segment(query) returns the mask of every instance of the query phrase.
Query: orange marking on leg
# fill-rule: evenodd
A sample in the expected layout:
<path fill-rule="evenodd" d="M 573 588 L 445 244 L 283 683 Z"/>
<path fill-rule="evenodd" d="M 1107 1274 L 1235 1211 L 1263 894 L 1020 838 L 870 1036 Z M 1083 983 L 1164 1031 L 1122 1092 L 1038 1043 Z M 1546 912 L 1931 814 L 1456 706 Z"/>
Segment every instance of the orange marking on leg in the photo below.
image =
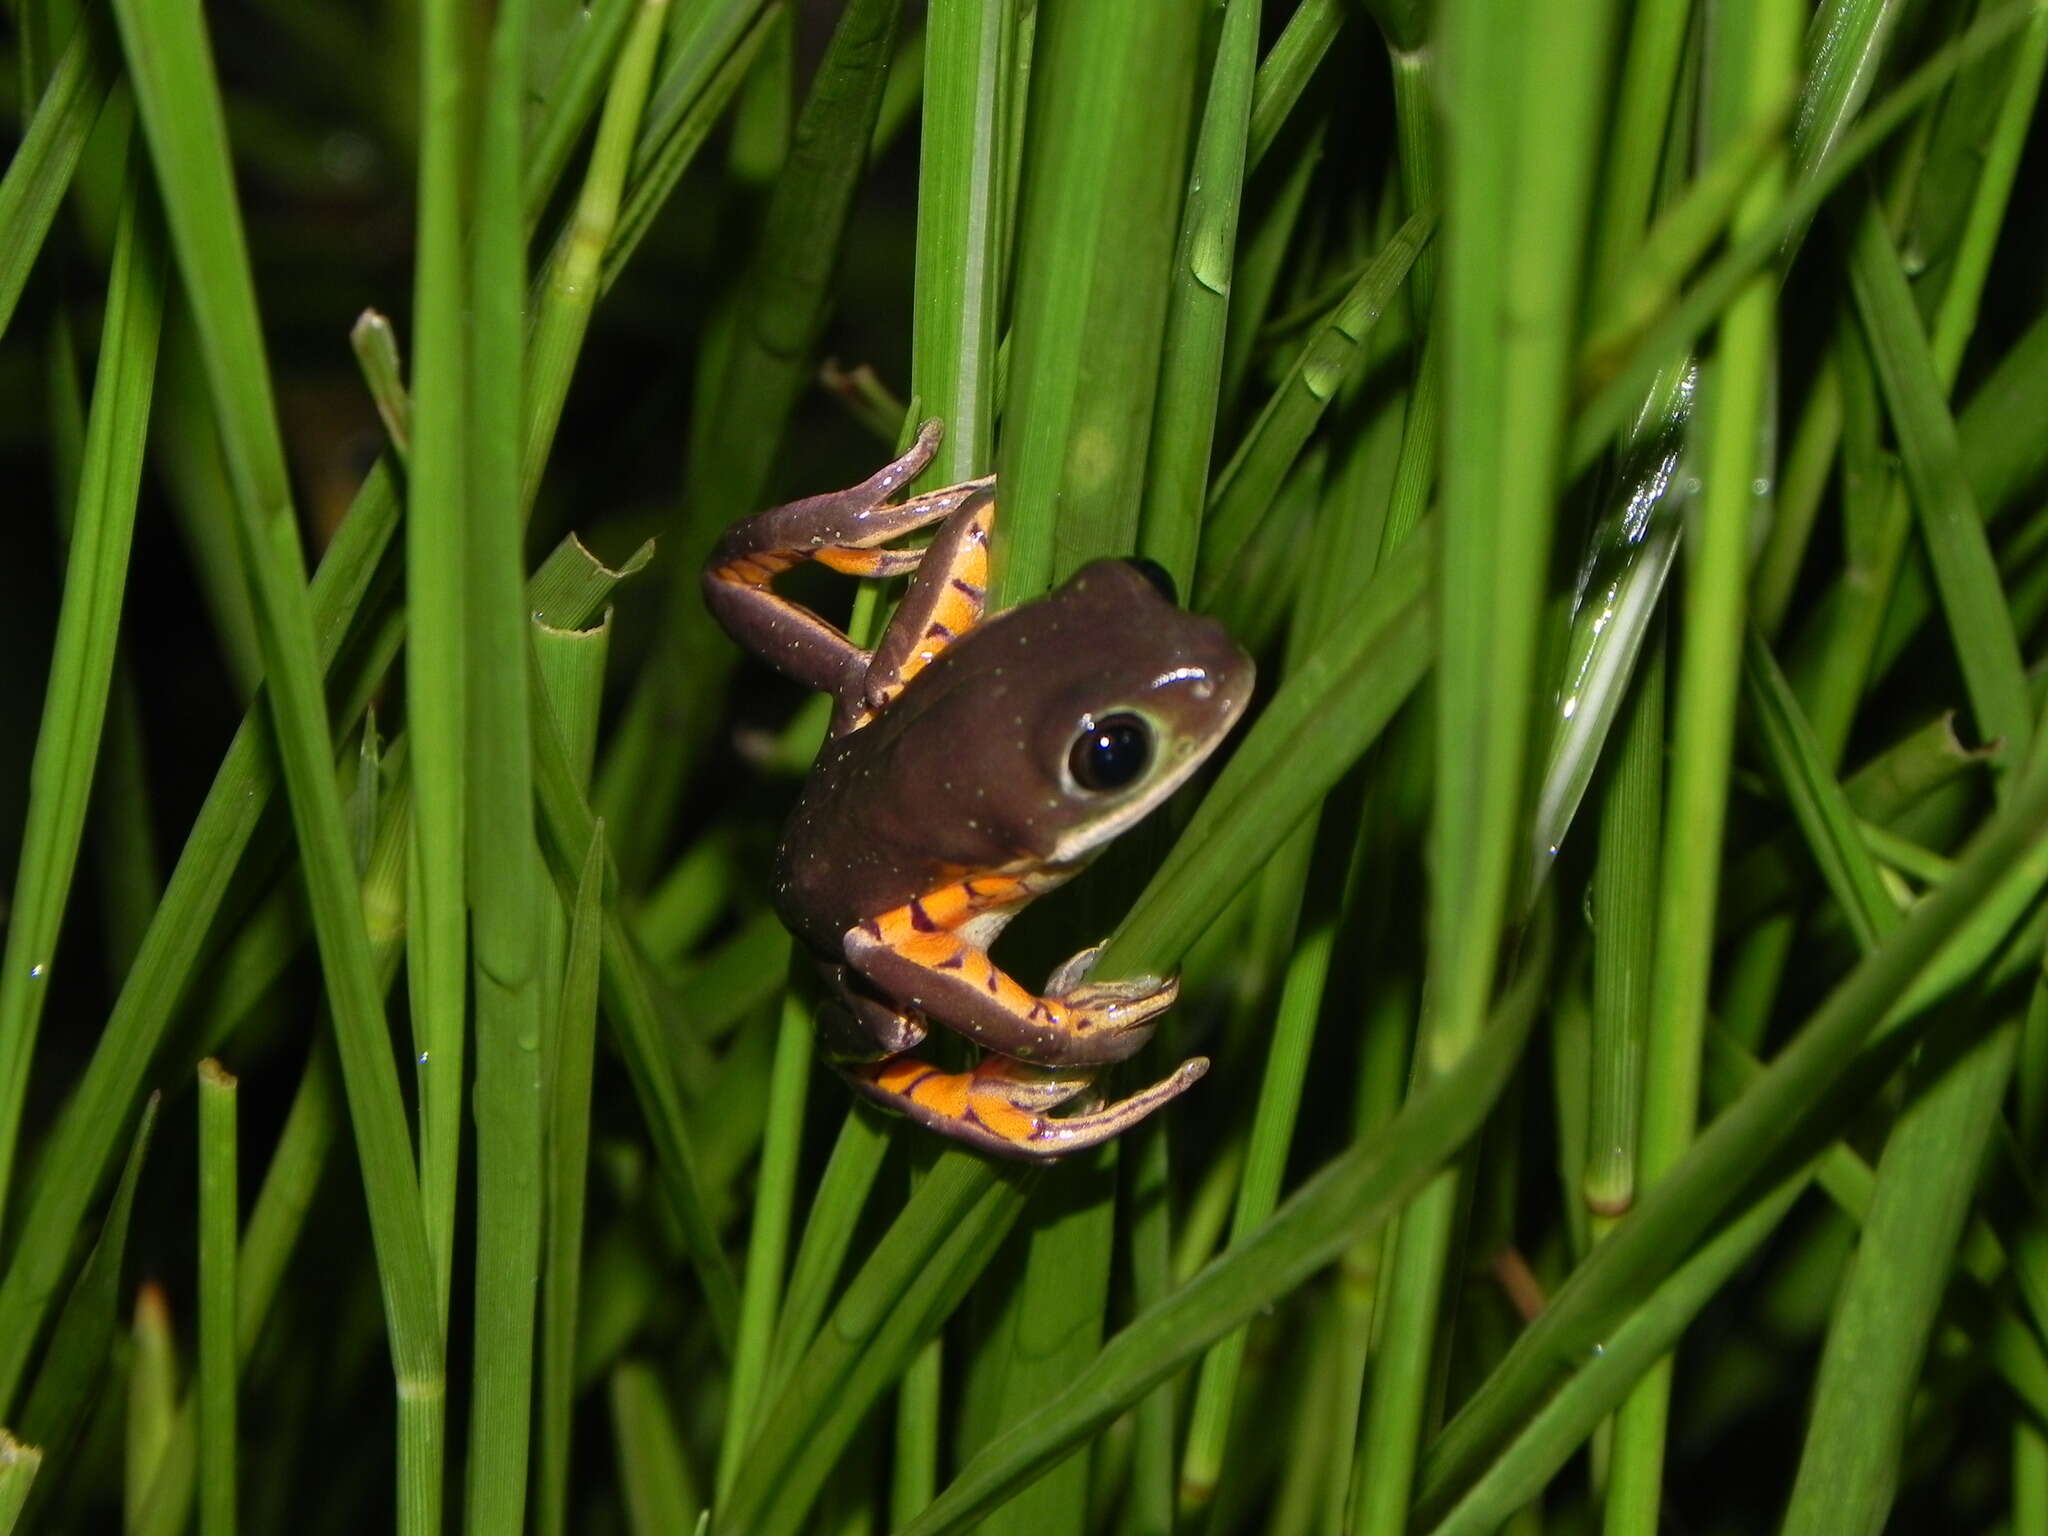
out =
<path fill-rule="evenodd" d="M 914 1102 L 951 1119 L 961 1118 L 967 1110 L 969 1102 L 971 1074 L 943 1074 L 934 1072 L 914 1084 L 907 1096 Z"/>
<path fill-rule="evenodd" d="M 1039 1121 L 1037 1117 L 1012 1105 L 993 1093 L 983 1090 L 971 1094 L 968 1107 L 973 1114 L 989 1131 L 1005 1140 L 1022 1145 L 1032 1140 L 1039 1128 Z"/>
<path fill-rule="evenodd" d="M 891 1093 L 904 1094 L 923 1077 L 935 1070 L 916 1059 L 902 1059 L 880 1063 L 869 1069 L 877 1086 Z"/>
<path fill-rule="evenodd" d="M 836 572 L 850 576 L 867 577 L 890 568 L 896 563 L 889 551 L 826 547 L 817 551 L 812 557 L 818 563 Z"/>

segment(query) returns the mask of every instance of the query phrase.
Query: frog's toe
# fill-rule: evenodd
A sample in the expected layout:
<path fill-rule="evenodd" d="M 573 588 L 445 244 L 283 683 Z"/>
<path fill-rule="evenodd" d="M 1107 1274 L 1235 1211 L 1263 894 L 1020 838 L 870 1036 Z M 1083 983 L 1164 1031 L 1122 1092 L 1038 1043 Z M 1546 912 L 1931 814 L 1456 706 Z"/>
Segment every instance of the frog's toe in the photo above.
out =
<path fill-rule="evenodd" d="M 1043 995 L 1050 998 L 1063 998 L 1084 983 L 1098 961 L 1102 951 L 1102 945 L 1098 944 L 1083 949 L 1058 966 L 1047 979 Z"/>
<path fill-rule="evenodd" d="M 1077 1070 L 1047 1071 L 992 1054 L 967 1073 L 946 1073 L 915 1057 L 906 1056 L 847 1070 L 851 1083 L 867 1097 L 943 1135 L 995 1155 L 1028 1160 L 1049 1160 L 1099 1145 L 1132 1126 L 1180 1094 L 1207 1071 L 1208 1060 L 1194 1057 L 1157 1083 L 1107 1107 L 1057 1119 L 1040 1112 L 1071 1099 L 1089 1085 L 1090 1075 Z"/>
<path fill-rule="evenodd" d="M 1079 1034 L 1121 1041 L 1129 1039 L 1129 1049 L 1119 1052 L 1116 1060 L 1135 1051 L 1149 1035 L 1156 1018 L 1172 1006 L 1178 995 L 1178 978 L 1141 977 L 1115 981 L 1084 983 L 1059 997 Z M 1143 1031 L 1143 1038 L 1128 1039 Z"/>

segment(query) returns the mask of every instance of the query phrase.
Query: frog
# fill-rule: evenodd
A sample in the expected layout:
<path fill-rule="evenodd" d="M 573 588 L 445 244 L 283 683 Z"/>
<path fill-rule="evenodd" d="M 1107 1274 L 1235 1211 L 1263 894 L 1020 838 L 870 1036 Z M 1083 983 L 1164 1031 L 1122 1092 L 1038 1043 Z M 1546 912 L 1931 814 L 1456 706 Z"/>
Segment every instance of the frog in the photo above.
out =
<path fill-rule="evenodd" d="M 991 615 L 987 606 L 998 499 L 995 476 L 902 495 L 935 456 L 943 426 L 927 420 L 903 455 L 856 486 L 779 505 L 728 528 L 702 569 L 705 604 L 735 641 L 790 678 L 831 696 L 830 727 L 775 849 L 771 905 L 820 971 L 825 999 L 815 1019 L 821 1051 L 861 1096 L 960 1143 L 1000 1157 L 1044 1162 L 1106 1143 L 1184 1093 L 1210 1066 L 1198 1055 L 1142 1090 L 1106 1104 L 1093 1089 L 1104 1070 L 1140 1051 L 1179 992 L 1176 976 L 1093 979 L 1099 944 L 1064 961 L 1035 993 L 990 958 L 990 944 L 1025 906 L 1073 878 L 1111 841 L 1162 804 L 1226 739 L 1250 701 L 1255 664 L 1217 621 L 1179 609 L 1167 573 L 1145 561 L 1105 559 L 1083 565 L 1047 595 Z M 858 579 L 910 578 L 905 594 L 871 652 L 773 584 L 806 560 Z M 972 1042 L 976 1061 L 948 1071 L 923 1047 L 934 1025 Z M 923 547 L 888 546 L 927 527 L 936 531 Z"/>

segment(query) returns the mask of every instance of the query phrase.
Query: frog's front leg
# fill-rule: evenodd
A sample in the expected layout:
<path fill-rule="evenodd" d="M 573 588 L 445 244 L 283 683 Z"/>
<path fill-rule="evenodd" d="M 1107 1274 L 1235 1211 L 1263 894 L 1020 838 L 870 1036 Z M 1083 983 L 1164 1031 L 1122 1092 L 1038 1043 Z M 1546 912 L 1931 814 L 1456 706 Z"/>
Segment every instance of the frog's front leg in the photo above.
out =
<path fill-rule="evenodd" d="M 1004 916 L 1036 894 L 1029 876 L 979 876 L 939 888 L 849 930 L 842 941 L 847 962 L 892 1000 L 993 1050 L 1022 1061 L 1061 1067 L 1091 1066 L 1126 1059 L 1147 1043 L 1156 1019 L 1177 997 L 1177 982 L 1155 980 L 1061 985 L 1057 995 L 1037 996 L 1001 971 L 977 940 L 1000 925 Z M 1059 981 L 1071 980 L 1074 967 L 1062 966 Z"/>
<path fill-rule="evenodd" d="M 925 554 L 922 550 L 889 550 L 876 547 L 946 518 L 988 489 L 988 478 L 936 490 L 892 504 L 888 499 L 928 465 L 940 439 L 940 423 L 928 420 L 905 455 L 856 486 L 764 511 L 728 529 L 702 572 L 706 604 L 729 634 L 788 676 L 858 707 L 864 701 L 870 658 L 833 625 L 771 590 L 773 579 L 806 560 L 815 560 L 841 573 L 869 577 L 898 576 L 917 570 Z"/>
<path fill-rule="evenodd" d="M 1184 1091 L 1207 1071 L 1207 1059 L 1193 1057 L 1160 1082 L 1107 1107 L 1058 1119 L 1042 1113 L 1073 1098 L 1093 1082 L 1093 1068 L 1041 1069 L 991 1054 L 969 1072 L 947 1073 L 915 1057 L 903 1056 L 846 1071 L 850 1082 L 865 1096 L 937 1132 L 996 1155 L 1046 1160 L 1091 1147 L 1117 1136 Z"/>

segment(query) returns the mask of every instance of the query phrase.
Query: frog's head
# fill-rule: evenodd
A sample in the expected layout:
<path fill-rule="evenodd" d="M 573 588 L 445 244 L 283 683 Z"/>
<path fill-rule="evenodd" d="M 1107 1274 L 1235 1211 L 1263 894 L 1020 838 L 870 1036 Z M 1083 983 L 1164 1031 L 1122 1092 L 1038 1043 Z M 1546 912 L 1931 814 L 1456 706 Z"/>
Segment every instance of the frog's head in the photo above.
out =
<path fill-rule="evenodd" d="M 997 735 L 1010 762 L 1002 774 L 1020 842 L 1050 864 L 1079 863 L 1161 803 L 1223 740 L 1244 710 L 1253 688 L 1254 665 L 1218 622 L 1176 608 L 1166 574 L 1141 562 L 1102 559 L 1081 569 L 1045 599 L 1005 613 L 986 625 L 979 665 L 1002 675 L 997 690 L 1012 713 L 1012 730 Z"/>

